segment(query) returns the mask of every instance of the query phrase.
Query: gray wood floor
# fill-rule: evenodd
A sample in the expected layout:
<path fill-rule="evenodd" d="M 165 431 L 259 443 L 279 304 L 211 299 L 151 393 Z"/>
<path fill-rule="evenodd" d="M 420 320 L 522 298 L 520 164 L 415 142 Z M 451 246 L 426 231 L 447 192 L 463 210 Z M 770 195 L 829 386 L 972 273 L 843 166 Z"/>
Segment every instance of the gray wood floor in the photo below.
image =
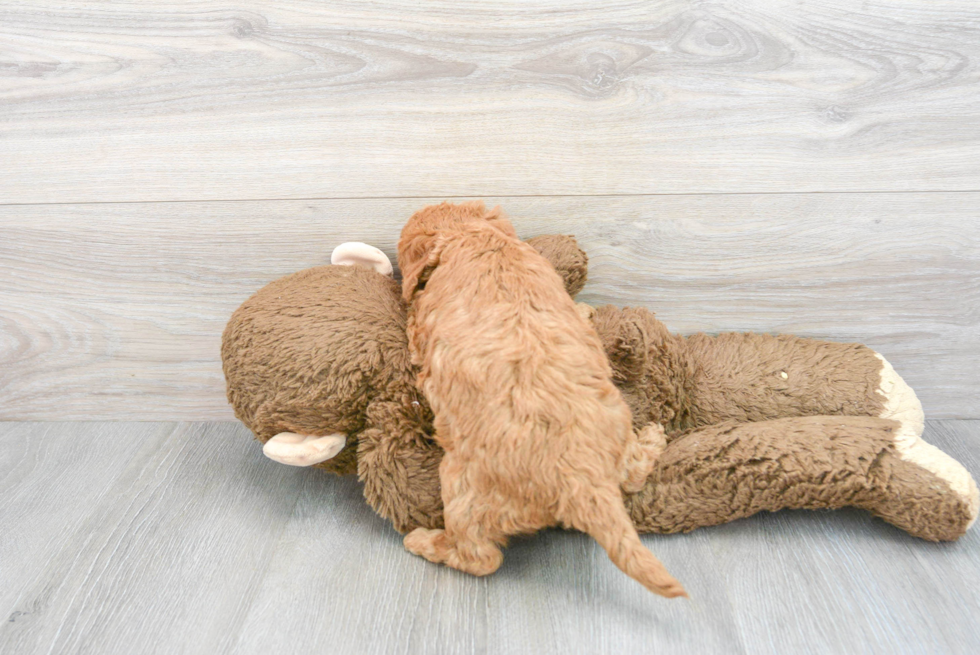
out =
<path fill-rule="evenodd" d="M 667 601 L 651 595 L 616 570 L 595 543 L 579 533 L 550 531 L 514 542 L 499 573 L 480 580 L 417 559 L 402 549 L 399 536 L 366 507 L 356 480 L 277 465 L 265 459 L 245 428 L 235 423 L 3 423 L 0 434 L 0 653 L 398 653 L 402 652 L 551 653 L 589 652 L 756 653 L 974 653 L 980 651 L 980 532 L 976 528 L 956 543 L 934 544 L 915 539 L 859 511 L 779 512 L 682 535 L 644 537 L 645 542 L 687 586 L 692 599 Z M 925 437 L 960 459 L 975 476 L 980 472 L 980 421 L 930 421 Z"/>

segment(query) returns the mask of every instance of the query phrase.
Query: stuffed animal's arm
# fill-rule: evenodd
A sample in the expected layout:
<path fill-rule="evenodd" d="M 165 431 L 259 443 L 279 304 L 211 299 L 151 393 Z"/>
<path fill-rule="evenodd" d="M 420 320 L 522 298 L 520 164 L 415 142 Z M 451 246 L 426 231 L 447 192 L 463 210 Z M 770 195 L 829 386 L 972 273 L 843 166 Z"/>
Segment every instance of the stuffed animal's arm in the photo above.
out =
<path fill-rule="evenodd" d="M 841 416 L 813 416 L 748 423 L 727 423 L 690 432 L 669 442 L 642 491 L 626 497 L 627 507 L 640 532 L 670 533 L 723 523 L 765 510 L 796 509 L 832 509 L 850 506 L 862 508 L 917 537 L 935 541 L 955 539 L 963 535 L 977 517 L 977 494 L 975 482 L 963 468 L 972 489 L 962 495 L 945 479 L 902 455 L 898 422 L 878 418 Z"/>
<path fill-rule="evenodd" d="M 357 435 L 358 443 L 357 459 L 359 479 L 363 482 L 365 499 L 380 516 L 391 521 L 397 531 L 404 533 L 418 527 L 443 528 L 443 510 L 439 474 L 439 468 L 444 452 L 424 431 L 424 426 L 428 424 L 426 407 L 392 401 L 375 401 L 368 407 L 368 428 Z"/>

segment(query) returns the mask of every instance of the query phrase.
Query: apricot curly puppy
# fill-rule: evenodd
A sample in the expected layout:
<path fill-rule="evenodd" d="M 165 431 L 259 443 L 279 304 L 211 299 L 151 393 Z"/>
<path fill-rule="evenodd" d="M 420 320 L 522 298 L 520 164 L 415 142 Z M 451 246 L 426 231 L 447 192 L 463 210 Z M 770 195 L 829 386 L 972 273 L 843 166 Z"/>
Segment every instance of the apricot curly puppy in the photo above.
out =
<path fill-rule="evenodd" d="M 587 533 L 600 543 L 617 567 L 655 593 L 670 597 L 686 595 L 683 587 L 642 544 L 624 506 L 621 489 L 640 489 L 665 441 L 659 426 L 634 435 L 630 411 L 611 381 L 611 370 L 596 332 L 577 310 L 556 271 L 532 247 L 521 242 L 498 208 L 488 212 L 482 202 L 427 207 L 413 215 L 402 231 L 397 255 L 403 275 L 403 295 L 409 306 L 408 336 L 414 363 L 421 367 L 418 381 L 434 412 L 435 439 L 446 452 L 439 469 L 444 507 L 445 530 L 416 529 L 405 537 L 405 548 L 426 558 L 478 576 L 494 572 L 503 561 L 501 549 L 509 536 L 560 524 Z"/>

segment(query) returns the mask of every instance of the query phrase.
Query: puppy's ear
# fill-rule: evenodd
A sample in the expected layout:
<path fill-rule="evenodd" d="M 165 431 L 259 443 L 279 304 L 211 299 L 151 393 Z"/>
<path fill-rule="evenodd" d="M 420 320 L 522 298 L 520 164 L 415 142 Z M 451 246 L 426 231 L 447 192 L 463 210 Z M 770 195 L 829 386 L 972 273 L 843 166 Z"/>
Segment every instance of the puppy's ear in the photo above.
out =
<path fill-rule="evenodd" d="M 423 237 L 414 244 L 412 257 L 408 258 L 402 270 L 403 279 L 402 284 L 403 298 L 406 303 L 411 303 L 417 291 L 424 287 L 426 281 L 439 264 L 442 252 L 445 246 L 445 238 L 440 235 Z"/>
<path fill-rule="evenodd" d="M 484 215 L 484 219 L 494 227 L 508 236 L 517 238 L 516 231 L 510 221 L 507 219 L 499 205 L 498 205 Z"/>

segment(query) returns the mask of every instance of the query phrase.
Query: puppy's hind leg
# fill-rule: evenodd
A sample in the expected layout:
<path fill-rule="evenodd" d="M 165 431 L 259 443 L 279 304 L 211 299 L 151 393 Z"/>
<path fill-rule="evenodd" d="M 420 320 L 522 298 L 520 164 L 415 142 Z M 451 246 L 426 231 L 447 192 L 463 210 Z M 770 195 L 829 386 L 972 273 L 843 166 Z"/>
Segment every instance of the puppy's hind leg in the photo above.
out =
<path fill-rule="evenodd" d="M 477 523 L 462 524 L 458 521 L 451 518 L 452 514 L 448 506 L 444 514 L 447 529 L 435 529 L 417 528 L 405 536 L 403 543 L 407 550 L 434 563 L 440 563 L 472 575 L 479 576 L 491 574 L 499 568 L 503 560 L 503 554 L 496 541 L 503 541 L 499 536 L 496 540 Z"/>
<path fill-rule="evenodd" d="M 406 549 L 416 555 L 423 557 L 433 563 L 441 564 L 446 562 L 449 549 L 444 529 L 430 529 L 418 527 L 414 529 L 405 536 L 403 542 Z"/>
<path fill-rule="evenodd" d="M 628 493 L 635 493 L 642 489 L 647 479 L 656 465 L 657 460 L 663 452 L 667 444 L 665 432 L 659 424 L 651 423 L 630 438 L 624 453 L 625 479 L 621 488 Z"/>
<path fill-rule="evenodd" d="M 447 453 L 440 470 L 445 508 L 444 512 L 445 530 L 417 528 L 403 538 L 406 549 L 435 563 L 442 563 L 459 570 L 477 576 L 487 575 L 496 571 L 502 563 L 503 555 L 499 545 L 505 542 L 505 535 L 490 522 L 495 518 L 489 510 L 492 502 L 467 487 L 464 471 Z"/>

